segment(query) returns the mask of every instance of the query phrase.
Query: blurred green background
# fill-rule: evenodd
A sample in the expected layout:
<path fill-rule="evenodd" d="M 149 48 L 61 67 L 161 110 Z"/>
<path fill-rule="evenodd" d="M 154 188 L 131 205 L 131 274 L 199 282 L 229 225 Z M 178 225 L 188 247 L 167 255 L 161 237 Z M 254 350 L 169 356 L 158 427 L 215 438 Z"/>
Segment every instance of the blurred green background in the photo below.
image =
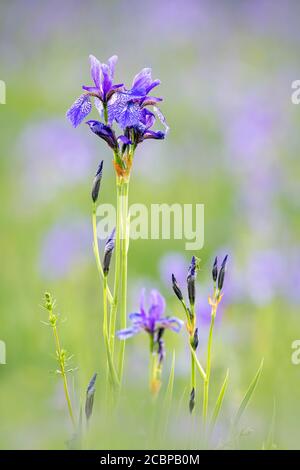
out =
<path fill-rule="evenodd" d="M 213 439 L 213 447 L 226 446 L 229 423 L 263 356 L 265 361 L 263 374 L 254 398 L 243 420 L 240 447 L 261 448 L 270 428 L 274 400 L 276 404 L 275 443 L 280 448 L 300 448 L 300 367 L 291 363 L 291 343 L 300 337 L 299 305 L 300 301 L 299 195 L 300 108 L 291 103 L 291 82 L 300 78 L 299 41 L 299 2 L 178 0 L 144 2 L 136 1 L 57 1 L 46 2 L 13 0 L 0 2 L 0 78 L 7 86 L 6 105 L 0 105 L 1 152 L 0 185 L 1 202 L 0 337 L 7 346 L 7 365 L 0 365 L 0 448 L 64 448 L 71 431 L 65 407 L 61 384 L 55 374 L 54 348 L 50 330 L 40 323 L 47 315 L 40 306 L 44 291 L 49 289 L 57 300 L 59 310 L 66 321 L 59 326 L 63 345 L 74 356 L 72 363 L 78 370 L 70 381 L 76 391 L 73 397 L 78 406 L 92 373 L 98 372 L 94 415 L 87 446 L 97 448 L 182 448 L 200 445 L 200 388 L 193 424 L 188 414 L 186 386 L 189 380 L 189 358 L 185 334 L 166 336 L 168 350 L 164 370 L 162 396 L 167 382 L 173 347 L 176 351 L 176 370 L 174 396 L 167 437 L 158 432 L 152 437 L 152 409 L 147 389 L 148 347 L 144 334 L 128 341 L 124 393 L 116 416 L 104 407 L 105 365 L 101 328 L 101 294 L 92 253 L 90 215 L 90 187 L 99 159 L 105 159 L 101 201 L 115 203 L 114 176 L 109 149 L 83 125 L 74 131 L 65 117 L 65 112 L 79 94 L 81 85 L 90 83 L 88 57 L 91 52 L 103 61 L 113 54 L 119 55 L 116 83 L 123 81 L 129 86 L 134 75 L 145 66 L 152 67 L 154 77 L 162 80 L 158 94 L 164 98 L 161 108 L 171 128 L 166 141 L 146 141 L 137 151 L 130 189 L 130 203 L 203 203 L 205 207 L 205 246 L 197 255 L 203 260 L 197 286 L 200 341 L 199 354 L 204 362 L 209 312 L 206 300 L 212 286 L 210 272 L 214 255 L 229 254 L 224 300 L 218 319 L 214 343 L 212 401 L 229 366 L 230 381 L 221 418 Z M 159 288 L 166 298 L 169 312 L 183 316 L 169 284 L 172 271 L 183 283 L 192 253 L 185 251 L 184 241 L 131 240 L 129 258 L 129 312 L 137 309 L 141 287 Z"/>

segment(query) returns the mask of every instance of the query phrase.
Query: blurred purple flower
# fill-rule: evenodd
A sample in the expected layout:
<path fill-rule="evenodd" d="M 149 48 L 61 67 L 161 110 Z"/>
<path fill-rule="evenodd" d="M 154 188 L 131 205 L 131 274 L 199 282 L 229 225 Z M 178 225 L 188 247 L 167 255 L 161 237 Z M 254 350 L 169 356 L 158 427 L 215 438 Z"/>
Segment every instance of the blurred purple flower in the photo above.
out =
<path fill-rule="evenodd" d="M 175 317 L 164 316 L 165 306 L 165 300 L 157 290 L 152 290 L 150 294 L 150 305 L 148 309 L 145 308 L 145 290 L 143 290 L 141 295 L 140 308 L 140 312 L 130 314 L 128 318 L 132 321 L 132 326 L 123 330 L 118 331 L 117 335 L 120 339 L 124 340 L 144 330 L 153 338 L 161 329 L 170 329 L 176 332 L 179 332 L 183 324 L 183 322 Z"/>
<path fill-rule="evenodd" d="M 41 243 L 40 252 L 38 263 L 40 273 L 44 279 L 59 279 L 70 275 L 73 269 L 80 268 L 85 264 L 91 261 L 90 251 L 91 241 L 91 235 L 89 222 L 87 219 L 79 217 L 80 218 L 68 218 L 55 223 L 45 235 Z"/>
<path fill-rule="evenodd" d="M 159 266 L 160 276 L 162 281 L 168 289 L 170 288 L 172 279 L 172 274 L 174 274 L 181 288 L 186 287 L 186 275 L 188 266 L 188 262 L 185 257 L 181 254 L 176 252 L 169 252 L 161 258 Z"/>
<path fill-rule="evenodd" d="M 79 134 L 74 134 L 70 128 L 62 121 L 58 120 L 46 120 L 27 126 L 18 139 L 16 146 L 16 150 L 21 166 L 20 173 L 24 186 L 23 193 L 26 201 L 29 195 L 30 202 L 38 202 L 51 199 L 60 190 L 75 185 L 84 180 L 89 176 L 94 163 L 89 142 Z"/>

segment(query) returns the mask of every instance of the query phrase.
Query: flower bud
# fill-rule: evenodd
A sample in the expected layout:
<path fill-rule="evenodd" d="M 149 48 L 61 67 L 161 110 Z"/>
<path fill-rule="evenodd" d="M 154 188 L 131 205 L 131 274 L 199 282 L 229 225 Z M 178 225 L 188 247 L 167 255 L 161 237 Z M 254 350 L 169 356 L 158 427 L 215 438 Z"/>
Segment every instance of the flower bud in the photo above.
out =
<path fill-rule="evenodd" d="M 198 330 L 198 328 L 196 328 L 194 332 L 194 333 L 193 337 L 191 341 L 191 345 L 195 352 L 197 348 L 199 343 Z"/>
<path fill-rule="evenodd" d="M 115 238 L 114 240 L 115 234 L 115 227 L 107 239 L 104 250 L 103 269 L 104 275 L 107 276 L 109 271 L 110 264 L 112 255 L 115 245 Z"/>
<path fill-rule="evenodd" d="M 97 201 L 99 193 L 101 183 L 103 168 L 103 159 L 100 163 L 93 182 L 92 191 L 91 193 L 93 202 L 95 203 Z"/>
<path fill-rule="evenodd" d="M 221 291 L 223 287 L 225 276 L 226 269 L 226 265 L 228 257 L 228 255 L 227 254 L 223 260 L 218 277 L 218 287 L 219 291 Z"/>
<path fill-rule="evenodd" d="M 178 299 L 181 301 L 183 300 L 183 295 L 175 277 L 173 273 L 172 276 L 172 284 L 173 290 Z"/>
<path fill-rule="evenodd" d="M 189 410 L 191 414 L 192 413 L 195 406 L 195 390 L 193 387 L 190 394 L 189 406 Z"/>
<path fill-rule="evenodd" d="M 217 281 L 218 271 L 217 261 L 217 257 L 215 257 L 215 259 L 212 270 L 212 276 L 214 283 Z"/>
<path fill-rule="evenodd" d="M 188 292 L 189 300 L 191 306 L 194 306 L 195 302 L 195 288 L 196 268 L 196 259 L 193 255 L 191 262 L 188 272 L 187 281 Z"/>
<path fill-rule="evenodd" d="M 88 422 L 92 414 L 93 408 L 95 389 L 95 384 L 97 376 L 97 374 L 95 373 L 89 383 L 87 389 L 86 396 L 85 409 L 85 413 L 87 421 Z"/>

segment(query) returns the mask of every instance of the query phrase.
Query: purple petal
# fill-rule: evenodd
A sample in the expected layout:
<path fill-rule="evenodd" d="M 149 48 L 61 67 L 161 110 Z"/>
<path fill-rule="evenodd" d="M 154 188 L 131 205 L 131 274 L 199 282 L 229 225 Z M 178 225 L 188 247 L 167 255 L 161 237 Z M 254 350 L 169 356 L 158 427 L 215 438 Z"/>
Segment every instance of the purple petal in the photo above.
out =
<path fill-rule="evenodd" d="M 126 339 L 131 337 L 138 333 L 140 330 L 140 328 L 136 327 L 132 327 L 125 329 L 121 330 L 116 333 L 117 337 L 122 340 L 126 340 Z"/>
<path fill-rule="evenodd" d="M 125 145 L 129 145 L 132 144 L 132 141 L 129 139 L 124 135 L 121 135 L 116 139 L 120 141 Z"/>
<path fill-rule="evenodd" d="M 89 93 L 99 95 L 99 89 L 93 86 L 87 86 L 83 85 L 82 88 L 84 90 L 88 92 Z"/>
<path fill-rule="evenodd" d="M 99 137 L 106 141 L 109 146 L 113 149 L 116 149 L 118 144 L 117 145 L 117 140 L 114 131 L 108 126 L 98 121 L 94 120 L 90 120 L 85 123 L 89 125 L 89 126 L 92 132 L 96 134 Z"/>
<path fill-rule="evenodd" d="M 149 96 L 145 96 L 142 101 L 141 106 L 143 107 L 148 106 L 155 105 L 159 102 L 163 101 L 163 98 L 159 97 Z"/>
<path fill-rule="evenodd" d="M 143 326 L 144 318 L 142 314 L 140 313 L 131 313 L 129 316 L 130 321 L 135 325 Z"/>
<path fill-rule="evenodd" d="M 145 301 L 145 289 L 142 289 L 140 299 L 140 312 L 143 317 L 144 320 L 146 318 Z"/>
<path fill-rule="evenodd" d="M 149 311 L 149 317 L 154 319 L 157 320 L 161 318 L 165 310 L 165 300 L 160 293 L 156 290 L 152 290 L 150 294 L 151 304 Z"/>
<path fill-rule="evenodd" d="M 115 78 L 114 77 L 115 70 L 115 66 L 118 60 L 118 57 L 115 55 L 114 55 L 108 59 L 108 67 L 109 65 L 111 79 Z"/>
<path fill-rule="evenodd" d="M 159 85 L 160 85 L 161 81 L 158 79 L 156 79 L 156 80 L 149 84 L 149 85 L 146 89 L 146 94 L 147 94 L 154 88 Z"/>
<path fill-rule="evenodd" d="M 147 94 L 147 90 L 151 85 L 152 81 L 151 74 L 151 68 L 144 68 L 134 77 L 132 85 L 132 92 L 134 89 L 134 92 L 141 95 L 145 95 Z"/>
<path fill-rule="evenodd" d="M 175 317 L 171 317 L 167 318 L 167 317 L 162 319 L 158 322 L 159 326 L 168 329 L 170 329 L 175 332 L 178 333 L 181 329 L 183 325 L 183 321 Z"/>
<path fill-rule="evenodd" d="M 82 94 L 73 104 L 66 114 L 67 117 L 75 128 L 84 120 L 87 115 L 91 112 L 92 106 L 89 95 L 85 94 Z"/>
<path fill-rule="evenodd" d="M 91 55 L 89 57 L 90 61 L 91 71 L 91 76 L 94 82 L 97 89 L 100 90 L 101 88 L 101 64 L 97 58 L 95 56 Z"/>
<path fill-rule="evenodd" d="M 112 84 L 112 79 L 110 73 L 110 69 L 108 65 L 104 64 L 101 65 L 102 79 L 102 85 L 103 97 L 105 101 L 107 95 L 111 88 Z"/>
<path fill-rule="evenodd" d="M 163 114 L 158 107 L 153 107 L 153 109 L 158 118 L 165 128 L 166 130 L 166 134 L 168 133 L 169 129 L 169 127 Z"/>
<path fill-rule="evenodd" d="M 164 139 L 166 134 L 162 131 L 154 131 L 148 130 L 144 133 L 143 138 L 144 139 L 151 139 L 162 140 Z"/>

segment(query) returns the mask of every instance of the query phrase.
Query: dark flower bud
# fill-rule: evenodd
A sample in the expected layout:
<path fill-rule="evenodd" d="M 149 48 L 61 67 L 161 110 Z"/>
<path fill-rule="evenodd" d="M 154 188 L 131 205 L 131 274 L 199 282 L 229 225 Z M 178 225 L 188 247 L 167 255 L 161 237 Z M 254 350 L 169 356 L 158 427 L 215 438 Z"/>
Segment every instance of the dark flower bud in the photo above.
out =
<path fill-rule="evenodd" d="M 175 294 L 180 301 L 184 300 L 183 299 L 183 296 L 180 288 L 174 275 L 173 273 L 172 275 L 172 286 Z"/>
<path fill-rule="evenodd" d="M 214 283 L 217 281 L 218 271 L 217 261 L 217 257 L 215 257 L 215 259 L 212 270 L 212 276 Z"/>
<path fill-rule="evenodd" d="M 92 414 L 93 408 L 94 399 L 95 391 L 95 384 L 97 376 L 97 374 L 95 373 L 89 383 L 87 389 L 86 396 L 85 409 L 85 413 L 87 421 L 88 422 Z"/>
<path fill-rule="evenodd" d="M 194 316 L 191 311 L 189 307 L 187 307 L 187 309 L 191 323 L 193 321 L 194 317 Z"/>
<path fill-rule="evenodd" d="M 85 123 L 90 127 L 90 128 L 92 132 L 102 139 L 115 151 L 118 149 L 118 142 L 115 133 L 111 127 L 102 123 L 98 121 L 92 120 L 90 120 Z"/>
<path fill-rule="evenodd" d="M 115 234 L 115 227 L 107 239 L 104 250 L 103 269 L 104 274 L 106 277 L 109 271 L 109 270 L 111 259 L 115 244 L 115 238 L 114 240 Z"/>
<path fill-rule="evenodd" d="M 193 339 L 192 337 L 191 345 L 194 350 L 195 352 L 197 348 L 199 343 L 198 330 L 198 328 L 196 328 L 194 332 Z"/>
<path fill-rule="evenodd" d="M 196 268 L 196 259 L 193 255 L 191 262 L 188 272 L 187 281 L 188 292 L 189 300 L 191 306 L 194 306 L 195 302 L 195 288 Z"/>
<path fill-rule="evenodd" d="M 92 191 L 91 193 L 93 202 L 95 203 L 97 201 L 99 193 L 102 178 L 103 168 L 103 159 L 100 163 L 93 182 Z"/>
<path fill-rule="evenodd" d="M 190 394 L 189 406 L 189 410 L 191 414 L 192 413 L 195 406 L 195 390 L 193 387 Z"/>
<path fill-rule="evenodd" d="M 226 255 L 222 263 L 218 277 L 218 288 L 221 292 L 221 290 L 223 287 L 225 277 L 226 267 L 226 266 L 228 255 Z"/>

